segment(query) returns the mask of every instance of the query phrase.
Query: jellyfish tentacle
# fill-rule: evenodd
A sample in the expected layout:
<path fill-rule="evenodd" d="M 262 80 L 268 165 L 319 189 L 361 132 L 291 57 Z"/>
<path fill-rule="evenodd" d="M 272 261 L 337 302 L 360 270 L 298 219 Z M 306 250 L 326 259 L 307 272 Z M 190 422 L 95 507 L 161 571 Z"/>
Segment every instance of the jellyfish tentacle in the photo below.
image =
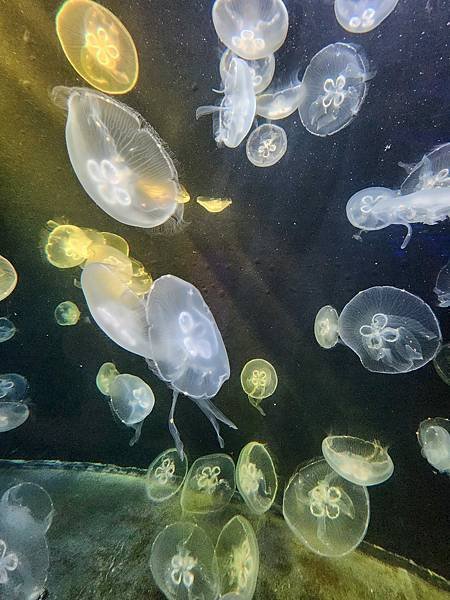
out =
<path fill-rule="evenodd" d="M 143 427 L 143 420 L 138 423 L 130 425 L 135 431 L 135 433 L 131 439 L 130 438 L 129 445 L 131 446 L 135 445 L 139 440 L 141 435 L 142 425 Z"/>
<path fill-rule="evenodd" d="M 401 245 L 401 249 L 405 249 L 409 243 L 410 240 L 412 236 L 412 229 L 411 224 L 406 222 L 407 221 L 401 221 L 400 224 L 404 225 L 407 229 L 407 234 L 404 239 Z"/>
<path fill-rule="evenodd" d="M 173 390 L 172 401 L 171 409 L 170 410 L 168 424 L 169 422 L 169 430 L 175 443 L 176 448 L 181 460 L 184 460 L 184 447 L 177 428 L 174 421 L 174 414 L 179 393 L 177 390 Z"/>

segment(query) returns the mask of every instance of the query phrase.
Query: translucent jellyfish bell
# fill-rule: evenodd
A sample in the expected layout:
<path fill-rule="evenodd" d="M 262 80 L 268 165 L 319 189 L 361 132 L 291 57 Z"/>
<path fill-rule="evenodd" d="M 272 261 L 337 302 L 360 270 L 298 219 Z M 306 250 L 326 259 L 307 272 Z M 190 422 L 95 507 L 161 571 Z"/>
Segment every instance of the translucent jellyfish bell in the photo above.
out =
<path fill-rule="evenodd" d="M 388 479 L 394 471 L 394 465 L 386 449 L 377 442 L 370 442 L 351 436 L 327 436 L 322 443 L 322 453 L 329 466 L 340 476 L 357 485 L 368 486 L 380 484 Z"/>
<path fill-rule="evenodd" d="M 66 144 L 72 166 L 82 186 L 94 202 L 104 211 L 119 222 L 142 228 L 151 228 L 161 225 L 170 219 L 178 219 L 183 209 L 176 199 L 179 191 L 178 175 L 174 164 L 160 137 L 136 111 L 108 96 L 87 88 L 66 88 L 58 85 L 52 92 L 53 100 L 68 111 L 66 127 Z"/>
<path fill-rule="evenodd" d="M 11 339 L 15 335 L 16 331 L 16 327 L 13 322 L 9 319 L 5 317 L 0 317 L 0 343 L 5 342 Z"/>
<path fill-rule="evenodd" d="M 18 402 L 8 402 L 0 401 L 0 434 L 17 428 L 23 424 L 28 418 L 30 414 L 28 406 L 24 403 Z"/>
<path fill-rule="evenodd" d="M 25 510 L 42 529 L 45 534 L 50 527 L 54 516 L 54 508 L 52 499 L 44 488 L 37 484 L 29 482 L 24 482 L 13 486 L 7 490 L 3 495 L 0 502 L 0 507 L 5 504 Z"/>
<path fill-rule="evenodd" d="M 168 600 L 177 600 L 181 598 L 200 598 L 204 600 L 216 600 L 219 592 L 219 575 L 217 561 L 213 545 L 203 529 L 192 523 L 178 522 L 165 527 L 157 536 L 152 546 L 150 561 L 150 568 L 156 584 Z"/>
<path fill-rule="evenodd" d="M 5 299 L 12 293 L 15 288 L 17 284 L 18 279 L 16 270 L 9 260 L 2 256 L 0 256 L 0 301 Z"/>
<path fill-rule="evenodd" d="M 303 87 L 301 83 L 296 83 L 288 87 L 274 92 L 266 92 L 257 96 L 256 101 L 256 114 L 261 116 L 269 120 L 277 120 L 286 118 L 298 109 L 303 96 Z"/>
<path fill-rule="evenodd" d="M 141 378 L 128 374 L 121 374 L 114 378 L 109 387 L 111 408 L 118 418 L 126 425 L 134 429 L 136 433 L 130 441 L 130 446 L 134 445 L 140 438 L 143 422 L 148 415 L 152 412 L 155 402 L 155 398 L 152 390 Z"/>
<path fill-rule="evenodd" d="M 365 33 L 374 29 L 385 19 L 392 13 L 398 3 L 398 0 L 336 0 L 334 5 L 336 17 L 339 23 L 343 28 L 352 33 Z"/>
<path fill-rule="evenodd" d="M 433 360 L 433 364 L 437 373 L 444 383 L 450 386 L 450 343 L 441 345 L 439 351 Z"/>
<path fill-rule="evenodd" d="M 107 362 L 101 365 L 97 374 L 96 379 L 96 383 L 97 387 L 102 394 L 106 396 L 110 397 L 110 387 L 115 378 L 120 374 L 113 363 Z"/>
<path fill-rule="evenodd" d="M 252 512 L 258 514 L 262 514 L 270 509 L 275 499 L 278 487 L 278 480 L 272 458 L 264 445 L 257 442 L 250 442 L 241 450 L 236 468 L 236 481 L 237 487 L 245 502 Z"/>
<path fill-rule="evenodd" d="M 249 67 L 253 78 L 253 85 L 255 94 L 258 94 L 265 90 L 271 82 L 275 71 L 275 58 L 273 54 L 258 60 L 246 61 Z M 222 81 L 225 81 L 229 73 L 231 61 L 236 55 L 231 50 L 227 49 L 222 54 L 220 65 L 220 73 Z"/>
<path fill-rule="evenodd" d="M 261 401 L 274 393 L 278 384 L 278 379 L 277 374 L 274 368 L 267 360 L 257 358 L 251 360 L 245 364 L 241 372 L 241 384 L 244 391 L 247 395 L 250 403 L 265 417 L 265 413 L 260 405 Z"/>
<path fill-rule="evenodd" d="M 433 467 L 442 473 L 446 473 L 450 475 L 450 420 L 437 417 L 427 419 L 421 422 L 417 434 L 418 440 L 422 450 L 422 454 Z"/>
<path fill-rule="evenodd" d="M 108 232 L 102 232 L 101 234 L 104 240 L 106 246 L 112 247 L 118 251 L 126 256 L 129 256 L 129 245 L 127 241 L 122 237 L 114 233 Z"/>
<path fill-rule="evenodd" d="M 219 330 L 212 314 L 198 290 L 191 284 L 170 274 L 157 279 L 153 284 L 146 301 L 146 310 L 151 359 L 148 366 L 173 389 L 173 399 L 169 419 L 169 428 L 181 457 L 183 452 L 183 445 L 174 422 L 174 413 L 178 395 L 183 394 L 191 398 L 208 418 L 215 429 L 221 448 L 224 440 L 220 436 L 218 420 L 233 428 L 237 427 L 209 400 L 216 395 L 225 381 L 229 378 L 230 370 L 227 353 Z"/>
<path fill-rule="evenodd" d="M 339 316 L 335 308 L 329 305 L 326 305 L 319 310 L 316 316 L 314 326 L 314 332 L 316 340 L 322 348 L 329 349 L 335 346 L 338 342 L 339 337 L 338 326 L 338 320 Z"/>
<path fill-rule="evenodd" d="M 439 307 L 450 307 L 450 261 L 439 271 L 435 285 L 434 292 L 438 297 L 438 303 Z"/>
<path fill-rule="evenodd" d="M 347 203 L 346 208 L 347 217 L 351 224 L 356 227 L 363 230 L 376 230 L 381 229 L 391 224 L 392 215 L 390 210 L 393 198 L 398 195 L 397 191 L 388 188 L 380 187 L 370 187 L 359 191 L 352 196 Z"/>
<path fill-rule="evenodd" d="M 269 167 L 279 162 L 286 152 L 287 148 L 287 136 L 285 130 L 277 125 L 266 123 L 256 128 L 250 135 L 247 141 L 246 148 L 247 157 L 251 163 L 258 167 Z"/>
<path fill-rule="evenodd" d="M 437 188 L 445 188 L 450 186 L 450 143 L 446 143 L 435 148 L 423 156 L 417 164 L 411 165 L 400 164 L 407 169 L 408 174 L 401 186 L 401 193 L 405 195 L 422 190 Z"/>
<path fill-rule="evenodd" d="M 259 570 L 259 549 L 256 536 L 252 526 L 243 516 L 237 515 L 227 522 L 219 535 L 215 548 L 220 576 L 220 598 L 234 598 L 242 600 L 251 600 L 254 596 Z"/>
<path fill-rule="evenodd" d="M 336 133 L 350 124 L 359 111 L 367 92 L 367 82 L 373 75 L 368 72 L 367 63 L 362 50 L 345 43 L 336 43 L 328 46 L 318 52 L 311 60 L 304 74 L 302 84 L 302 97 L 299 107 L 299 112 L 302 123 L 310 133 L 320 136 L 327 136 Z"/>
<path fill-rule="evenodd" d="M 364 367 L 370 371 L 390 374 L 403 373 L 418 369 L 433 359 L 439 350 L 442 339 L 439 323 L 430 307 L 418 297 L 404 290 L 389 286 L 377 286 L 359 292 L 344 308 L 339 316 L 338 327 L 341 340 L 358 355 Z"/>
<path fill-rule="evenodd" d="M 181 506 L 186 512 L 193 513 L 205 513 L 217 511 L 221 509 L 229 503 L 235 491 L 236 486 L 235 481 L 235 466 L 233 460 L 226 454 L 219 453 L 201 457 L 196 460 L 190 468 L 183 487 L 181 497 Z"/>
<path fill-rule="evenodd" d="M 213 7 L 212 16 L 215 29 L 221 41 L 237 55 L 248 60 L 254 60 L 266 57 L 273 53 L 281 47 L 287 35 L 288 27 L 288 13 L 282 0 L 255 0 L 251 2 L 247 0 L 216 0 Z"/>
<path fill-rule="evenodd" d="M 89 248 L 84 267 L 92 263 L 98 263 L 110 266 L 114 269 L 116 273 L 120 274 L 124 282 L 127 283 L 131 280 L 133 273 L 131 259 L 120 251 L 112 247 L 105 244 L 101 245 L 92 244 Z"/>
<path fill-rule="evenodd" d="M 54 312 L 55 321 L 62 326 L 72 326 L 77 324 L 80 318 L 80 311 L 77 305 L 71 301 L 66 301 L 59 303 Z"/>
<path fill-rule="evenodd" d="M 85 260 L 87 256 L 89 247 L 92 243 L 92 239 L 83 229 L 73 225 L 64 224 L 66 225 L 59 225 L 52 229 L 48 236 L 44 250 L 49 263 L 58 268 L 71 268 L 81 265 Z"/>
<path fill-rule="evenodd" d="M 317 554 L 329 557 L 340 557 L 354 550 L 365 537 L 369 521 L 369 497 L 366 487 L 351 483 L 334 472 L 324 459 L 316 459 L 294 473 L 286 487 L 283 500 L 283 515 L 289 527 L 300 541 L 308 548 Z"/>
<path fill-rule="evenodd" d="M 171 448 L 158 455 L 152 462 L 148 468 L 145 483 L 147 494 L 150 500 L 158 503 L 166 501 L 174 496 L 181 488 L 186 478 L 188 467 L 188 462 L 185 455 L 182 460 L 175 448 Z"/>
<path fill-rule="evenodd" d="M 0 375 L 0 400 L 4 402 L 8 401 L 19 402 L 24 399 L 28 391 L 28 381 L 23 375 L 9 373 Z"/>

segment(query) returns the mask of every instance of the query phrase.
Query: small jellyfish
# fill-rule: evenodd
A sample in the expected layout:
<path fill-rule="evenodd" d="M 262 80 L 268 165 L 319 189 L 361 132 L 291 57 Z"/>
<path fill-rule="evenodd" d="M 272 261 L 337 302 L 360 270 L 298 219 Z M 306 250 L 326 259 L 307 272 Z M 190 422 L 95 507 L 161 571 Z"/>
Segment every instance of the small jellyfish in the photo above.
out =
<path fill-rule="evenodd" d="M 8 373 L 8 374 L 0 374 L 0 400 L 4 402 L 8 401 L 19 402 L 23 400 L 26 396 L 29 388 L 27 379 L 23 376 L 19 374 Z"/>
<path fill-rule="evenodd" d="M 28 418 L 30 413 L 27 404 L 20 402 L 0 401 L 0 434 L 20 427 Z"/>
<path fill-rule="evenodd" d="M 277 120 L 286 118 L 297 110 L 303 97 L 304 89 L 301 83 L 298 82 L 288 87 L 274 92 L 266 92 L 257 96 L 256 101 L 256 114 L 270 120 Z"/>
<path fill-rule="evenodd" d="M 247 62 L 251 72 L 253 80 L 253 86 L 255 94 L 258 94 L 265 90 L 271 82 L 275 71 L 275 58 L 273 54 L 270 55 L 261 59 L 248 61 Z M 223 52 L 220 63 L 220 73 L 222 81 L 224 81 L 228 75 L 232 59 L 236 56 L 231 50 L 228 49 Z"/>
<path fill-rule="evenodd" d="M 77 324 L 80 318 L 80 311 L 77 305 L 71 301 L 62 301 L 56 308 L 54 312 L 55 321 L 62 326 L 72 326 Z"/>
<path fill-rule="evenodd" d="M 398 0 L 335 0 L 334 7 L 337 20 L 343 28 L 352 33 L 365 33 L 373 30 L 393 12 L 398 3 Z"/>
<path fill-rule="evenodd" d="M 9 319 L 5 317 L 0 317 L 0 343 L 5 342 L 11 339 L 15 335 L 16 331 L 16 327 L 13 322 Z"/>
<path fill-rule="evenodd" d="M 444 382 L 448 385 L 450 385 L 450 342 L 441 346 L 438 352 L 433 360 L 433 364 L 437 373 Z"/>
<path fill-rule="evenodd" d="M 273 503 L 278 489 L 278 480 L 273 461 L 268 451 L 264 445 L 257 442 L 250 442 L 241 450 L 236 467 L 236 481 L 237 487 L 246 504 L 254 513 L 261 514 L 269 510 Z"/>
<path fill-rule="evenodd" d="M 209 600 L 216 600 L 219 593 L 219 575 L 217 561 L 213 545 L 204 531 L 194 523 L 182 522 L 177 522 L 165 527 L 157 536 L 152 546 L 150 560 L 150 568 L 156 584 L 168 600 L 176 600 L 182 598 Z"/>
<path fill-rule="evenodd" d="M 14 267 L 9 260 L 4 257 L 0 255 L 0 301 L 5 299 L 12 293 L 15 288 L 17 284 L 18 278 L 17 273 Z"/>
<path fill-rule="evenodd" d="M 127 30 L 120 20 L 105 7 L 91 0 L 66 0 L 59 10 L 56 17 L 56 29 L 58 38 L 65 54 L 70 63 L 77 73 L 91 85 L 104 92 L 111 94 L 123 94 L 131 90 L 136 84 L 139 69 L 137 51 L 132 38 Z"/>
<path fill-rule="evenodd" d="M 213 22 L 218 36 L 223 43 L 237 55 L 247 60 L 257 60 L 268 56 L 280 48 L 286 39 L 289 20 L 287 10 L 282 0 L 255 0 L 251 3 L 246 0 L 216 0 L 213 5 L 212 14 Z"/>
<path fill-rule="evenodd" d="M 88 248 L 93 242 L 83 229 L 73 225 L 59 225 L 51 230 L 48 236 L 44 249 L 48 262 L 59 269 L 70 268 L 81 265 L 86 259 L 88 252 Z"/>
<path fill-rule="evenodd" d="M 256 536 L 252 526 L 243 516 L 237 515 L 227 522 L 220 533 L 215 548 L 220 576 L 220 598 L 235 598 L 241 600 L 251 600 L 254 596 L 259 570 L 259 549 Z"/>
<path fill-rule="evenodd" d="M 318 52 L 311 60 L 305 71 L 302 83 L 302 97 L 299 107 L 300 118 L 304 126 L 310 133 L 323 137 L 334 134 L 349 125 L 359 111 L 367 92 L 367 82 L 375 75 L 368 72 L 366 60 L 362 50 L 345 43 L 335 43 L 328 46 Z"/>
<path fill-rule="evenodd" d="M 450 475 L 450 420 L 437 417 L 426 419 L 420 423 L 417 435 L 423 457 L 436 469 L 440 472 Z"/>
<path fill-rule="evenodd" d="M 406 195 L 418 191 L 429 189 L 446 187 L 450 187 L 450 143 L 446 143 L 435 148 L 423 156 L 421 160 L 416 164 L 411 165 L 399 164 L 407 170 L 408 174 L 401 186 L 401 194 Z"/>
<path fill-rule="evenodd" d="M 315 459 L 294 473 L 288 483 L 284 493 L 283 504 L 283 515 L 288 525 L 297 538 L 308 548 L 317 554 L 329 557 L 338 557 L 346 555 L 357 547 L 365 536 L 369 521 L 369 497 L 366 487 L 354 484 L 339 476 L 327 463 L 324 459 Z"/>
<path fill-rule="evenodd" d="M 250 403 L 264 416 L 266 415 L 260 405 L 261 401 L 274 393 L 278 384 L 278 378 L 275 369 L 270 363 L 263 359 L 253 359 L 246 363 L 243 368 L 240 376 L 242 388 L 247 395 Z"/>
<path fill-rule="evenodd" d="M 247 157 L 251 163 L 258 167 L 269 167 L 279 162 L 286 152 L 287 148 L 287 137 L 283 128 L 273 124 L 266 123 L 258 127 L 252 132 L 248 138 L 246 146 L 246 151 Z"/>
<path fill-rule="evenodd" d="M 213 124 L 214 136 L 216 142 L 219 146 L 223 144 L 230 148 L 235 148 L 241 143 L 251 129 L 254 120 L 256 109 L 256 99 L 253 87 L 253 80 L 250 68 L 245 61 L 235 57 L 231 61 L 227 76 L 223 81 L 224 87 L 224 97 L 219 106 L 202 106 L 196 109 L 196 119 L 209 114 L 214 114 Z"/>
<path fill-rule="evenodd" d="M 439 324 L 431 308 L 418 297 L 406 291 L 390 286 L 377 286 L 359 292 L 344 308 L 339 316 L 338 327 L 341 341 L 355 352 L 359 357 L 363 366 L 369 371 L 390 374 L 404 373 L 421 368 L 435 357 L 440 348 L 442 337 Z"/>
<path fill-rule="evenodd" d="M 394 470 L 393 462 L 386 449 L 381 446 L 377 441 L 371 442 L 351 436 L 327 436 L 322 443 L 322 453 L 329 466 L 340 476 L 357 485 L 368 486 L 380 484 L 390 478 Z"/>
<path fill-rule="evenodd" d="M 183 487 L 180 502 L 184 511 L 191 513 L 207 513 L 217 511 L 221 509 L 229 503 L 235 491 L 236 486 L 235 481 L 235 466 L 233 460 L 226 454 L 219 453 L 205 456 L 199 458 L 194 462 L 190 468 Z"/>
<path fill-rule="evenodd" d="M 212 198 L 203 196 L 199 196 L 195 201 L 199 204 L 209 212 L 214 213 L 219 213 L 226 209 L 226 208 L 232 204 L 231 198 Z"/>
<path fill-rule="evenodd" d="M 339 316 L 335 308 L 329 305 L 326 305 L 319 310 L 316 316 L 314 324 L 314 333 L 316 340 L 321 347 L 327 349 L 333 348 L 338 342 L 339 337 L 338 326 L 338 318 Z"/>
<path fill-rule="evenodd" d="M 450 307 L 450 261 L 439 271 L 437 278 L 434 290 L 433 291 L 438 297 L 438 307 Z"/>
<path fill-rule="evenodd" d="M 96 383 L 97 387 L 102 394 L 110 398 L 110 386 L 116 377 L 120 374 L 112 362 L 106 362 L 101 365 L 98 371 L 96 378 Z"/>
<path fill-rule="evenodd" d="M 154 459 L 148 468 L 145 481 L 145 485 L 148 497 L 152 501 L 160 503 L 166 501 L 174 496 L 181 488 L 185 481 L 188 469 L 188 462 L 186 456 L 181 459 L 175 447 L 163 452 Z"/>
<path fill-rule="evenodd" d="M 52 499 L 46 490 L 39 485 L 31 482 L 23 482 L 9 488 L 2 496 L 0 502 L 0 506 L 5 504 L 25 510 L 42 529 L 45 534 L 50 527 L 54 516 L 54 508 Z"/>
<path fill-rule="evenodd" d="M 145 419 L 152 411 L 155 403 L 155 398 L 152 390 L 143 380 L 138 377 L 128 374 L 120 374 L 115 377 L 110 384 L 109 388 L 110 396 L 110 405 L 113 412 L 121 422 L 135 430 L 135 434 L 129 442 L 130 446 L 134 445 L 140 438 L 142 426 Z"/>
<path fill-rule="evenodd" d="M 59 86 L 53 89 L 52 96 L 55 103 L 67 110 L 66 143 L 71 164 L 82 186 L 93 201 L 111 217 L 124 224 L 144 228 L 156 227 L 170 221 L 179 222 L 183 213 L 183 205 L 176 202 L 180 187 L 176 169 L 170 154 L 157 134 L 138 113 L 126 105 L 99 92 L 86 88 L 68 88 Z"/>

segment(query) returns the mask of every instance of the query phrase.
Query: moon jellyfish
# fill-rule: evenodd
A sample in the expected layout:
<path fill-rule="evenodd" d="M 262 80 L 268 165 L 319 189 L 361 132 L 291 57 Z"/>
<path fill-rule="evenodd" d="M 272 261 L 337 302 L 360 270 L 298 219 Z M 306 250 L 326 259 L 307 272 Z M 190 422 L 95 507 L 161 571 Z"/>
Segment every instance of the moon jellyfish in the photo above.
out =
<path fill-rule="evenodd" d="M 338 320 L 339 316 L 335 308 L 329 305 L 326 305 L 319 310 L 316 316 L 314 324 L 314 333 L 316 340 L 321 347 L 327 349 L 333 348 L 338 342 L 339 337 L 338 326 Z"/>
<path fill-rule="evenodd" d="M 219 575 L 217 561 L 213 545 L 203 529 L 193 523 L 183 522 L 177 522 L 165 527 L 157 536 L 152 546 L 150 561 L 150 568 L 156 584 L 168 600 L 176 600 L 182 598 L 209 600 L 216 600 L 219 593 Z"/>
<path fill-rule="evenodd" d="M 144 302 L 137 295 L 130 290 L 117 271 L 106 265 L 93 263 L 84 268 L 81 275 L 81 285 L 90 313 L 97 324 L 111 340 L 126 350 L 144 357 L 149 357 L 150 353 Z"/>
<path fill-rule="evenodd" d="M 235 57 L 231 61 L 227 76 L 223 81 L 224 87 L 224 98 L 219 106 L 202 106 L 196 109 L 196 119 L 209 114 L 214 114 L 213 126 L 215 142 L 219 145 L 225 145 L 230 148 L 238 147 L 250 130 L 256 113 L 256 100 L 253 85 L 253 79 L 250 68 L 245 61 Z"/>
<path fill-rule="evenodd" d="M 336 133 L 350 124 L 359 111 L 367 92 L 367 81 L 373 77 L 368 71 L 366 59 L 361 49 L 357 49 L 353 46 L 345 43 L 335 43 L 328 46 L 318 52 L 312 59 L 305 71 L 302 83 L 302 97 L 299 107 L 300 118 L 304 126 L 310 133 L 320 136 L 327 136 Z"/>
<path fill-rule="evenodd" d="M 14 267 L 9 260 L 4 257 L 0 255 L 0 301 L 8 297 L 14 290 L 17 284 L 18 278 L 17 273 Z"/>
<path fill-rule="evenodd" d="M 173 389 L 172 405 L 169 415 L 169 429 L 179 453 L 183 458 L 183 445 L 174 421 L 174 415 L 177 399 L 180 393 L 192 399 L 210 421 L 215 431 L 221 448 L 224 443 L 220 434 L 218 420 L 235 429 L 236 427 L 211 401 L 229 377 L 230 371 L 228 356 L 219 330 L 212 314 L 198 290 L 191 284 L 175 276 L 167 275 L 159 278 L 154 282 L 147 298 L 146 310 L 151 359 L 147 361 L 151 369 Z"/>
<path fill-rule="evenodd" d="M 248 61 L 247 63 L 250 69 L 253 80 L 253 86 L 255 94 L 258 94 L 265 90 L 271 82 L 275 71 L 275 58 L 273 54 L 270 55 L 261 59 Z M 220 63 L 220 72 L 222 81 L 225 81 L 230 69 L 232 59 L 236 56 L 231 50 L 228 49 L 223 52 Z"/>
<path fill-rule="evenodd" d="M 23 482 L 9 488 L 3 495 L 0 502 L 0 507 L 5 504 L 25 510 L 27 514 L 31 516 L 36 524 L 40 525 L 45 534 L 50 527 L 54 516 L 54 509 L 53 502 L 50 496 L 44 488 L 37 484 L 29 482 Z"/>
<path fill-rule="evenodd" d="M 420 423 L 417 435 L 423 457 L 428 461 L 430 465 L 442 473 L 450 474 L 450 420 L 438 417 L 436 418 L 430 418 L 425 420 Z"/>
<path fill-rule="evenodd" d="M 324 459 L 316 459 L 294 473 L 286 487 L 283 500 L 283 515 L 289 527 L 302 544 L 317 554 L 329 557 L 338 557 L 346 555 L 357 547 L 365 536 L 369 521 L 369 497 L 366 487 L 354 484 L 339 476 L 327 463 Z"/>
<path fill-rule="evenodd" d="M 394 465 L 386 449 L 377 442 L 369 442 L 356 437 L 348 436 L 327 436 L 322 443 L 322 452 L 325 459 L 331 468 L 343 478 L 357 485 L 368 486 L 380 484 L 390 478 L 394 470 Z"/>
<path fill-rule="evenodd" d="M 56 31 L 63 50 L 70 63 L 77 73 L 91 85 L 109 94 L 123 94 L 129 91 L 135 86 L 138 76 L 138 57 L 135 45 L 129 33 L 119 19 L 106 8 L 90 0 L 66 0 L 58 12 L 56 18 Z"/>
<path fill-rule="evenodd" d="M 220 598 L 234 598 L 242 600 L 252 600 L 255 591 L 259 569 L 259 549 L 256 536 L 252 526 L 243 516 L 237 515 L 227 522 L 218 537 L 215 550 L 217 558 L 220 576 Z"/>
<path fill-rule="evenodd" d="M 212 198 L 200 196 L 195 200 L 199 204 L 209 212 L 214 213 L 219 213 L 226 209 L 226 208 L 232 204 L 231 198 Z"/>
<path fill-rule="evenodd" d="M 109 388 L 111 409 L 121 422 L 135 430 L 135 433 L 129 443 L 131 447 L 139 440 L 143 423 L 146 417 L 152 412 L 155 402 L 155 398 L 152 390 L 141 378 L 128 374 L 120 374 L 115 377 L 110 384 Z"/>
<path fill-rule="evenodd" d="M 116 377 L 120 374 L 112 362 L 106 362 L 101 365 L 98 371 L 96 378 L 96 385 L 100 392 L 105 396 L 110 397 L 110 386 Z"/>
<path fill-rule="evenodd" d="M 401 163 L 409 173 L 401 186 L 401 193 L 405 195 L 422 190 L 446 187 L 450 187 L 450 143 L 446 143 L 435 148 L 423 156 L 421 160 L 416 164 L 412 165 L 405 165 Z"/>
<path fill-rule="evenodd" d="M 216 0 L 213 5 L 212 16 L 215 29 L 221 41 L 236 54 L 242 58 L 249 60 L 257 60 L 268 56 L 280 48 L 284 42 L 288 32 L 288 12 L 282 0 L 255 0 L 251 3 L 246 0 Z"/>
<path fill-rule="evenodd" d="M 256 128 L 250 135 L 247 141 L 246 148 L 247 157 L 251 163 L 258 167 L 269 167 L 279 162 L 286 152 L 287 148 L 287 137 L 283 128 L 273 124 L 266 123 Z"/>
<path fill-rule="evenodd" d="M 13 322 L 9 319 L 5 317 L 0 317 L 0 343 L 10 340 L 14 336 L 16 332 L 16 327 Z"/>
<path fill-rule="evenodd" d="M 141 297 L 147 294 L 153 282 L 152 276 L 146 269 L 142 263 L 136 259 L 130 258 L 132 270 L 132 274 L 131 279 L 128 283 L 128 288 L 138 296 Z"/>
<path fill-rule="evenodd" d="M 398 3 L 398 0 L 335 0 L 334 8 L 337 20 L 343 28 L 352 33 L 365 33 L 374 29 L 385 19 L 392 13 Z"/>
<path fill-rule="evenodd" d="M 59 269 L 70 268 L 81 265 L 85 260 L 87 256 L 89 247 L 92 243 L 92 240 L 83 229 L 73 225 L 59 225 L 52 229 L 48 236 L 44 249 L 48 262 Z"/>
<path fill-rule="evenodd" d="M 358 355 L 363 366 L 370 371 L 389 374 L 404 373 L 420 368 L 433 359 L 439 350 L 442 339 L 439 323 L 430 307 L 418 297 L 404 290 L 389 286 L 377 286 L 359 292 L 344 308 L 339 316 L 338 327 L 341 340 Z"/>
<path fill-rule="evenodd" d="M 147 494 L 150 500 L 158 503 L 166 501 L 175 495 L 181 488 L 186 478 L 188 467 L 188 462 L 185 455 L 182 459 L 175 448 L 171 448 L 158 455 L 152 462 L 148 468 L 145 483 Z"/>
<path fill-rule="evenodd" d="M 283 119 L 291 115 L 299 106 L 303 96 L 304 89 L 301 83 L 299 83 L 278 91 L 265 93 L 257 96 L 256 101 L 256 114 L 270 120 L 276 120 Z"/>
<path fill-rule="evenodd" d="M 178 219 L 184 209 L 176 200 L 179 189 L 178 175 L 174 164 L 163 142 L 149 124 L 134 110 L 114 99 L 88 88 L 67 88 L 58 85 L 52 92 L 53 100 L 68 111 L 66 129 L 66 144 L 71 164 L 82 186 L 94 202 L 111 217 L 122 223 L 143 228 L 151 228 L 161 225 L 170 219 Z"/>
<path fill-rule="evenodd" d="M 264 445 L 257 442 L 250 442 L 241 450 L 236 468 L 236 481 L 237 487 L 243 499 L 252 512 L 261 514 L 269 510 L 275 499 L 278 487 L 278 480 L 272 458 Z"/>
<path fill-rule="evenodd" d="M 449 261 L 439 272 L 436 282 L 435 287 L 433 291 L 438 297 L 438 307 L 450 307 L 450 263 Z"/>
<path fill-rule="evenodd" d="M 9 373 L 0 375 L 0 400 L 4 402 L 9 401 L 18 402 L 24 399 L 28 391 L 28 381 L 23 375 Z"/>
<path fill-rule="evenodd" d="M 450 386 L 450 343 L 441 345 L 439 351 L 433 360 L 433 364 L 437 373 L 444 383 Z"/>
<path fill-rule="evenodd" d="M 0 401 L 0 434 L 20 427 L 29 417 L 29 409 L 26 403 L 6 401 Z"/>
<path fill-rule="evenodd" d="M 80 318 L 80 311 L 77 305 L 70 301 L 66 301 L 59 303 L 54 312 L 54 316 L 57 323 L 62 326 L 72 326 L 77 324 Z"/>
<path fill-rule="evenodd" d="M 235 466 L 233 460 L 226 454 L 219 453 L 205 456 L 199 458 L 194 462 L 190 468 L 183 487 L 181 497 L 181 506 L 186 512 L 193 513 L 205 513 L 217 511 L 221 509 L 229 503 L 235 491 L 236 486 L 235 481 Z"/>
<path fill-rule="evenodd" d="M 250 403 L 264 416 L 266 415 L 260 405 L 261 401 L 274 393 L 278 384 L 278 378 L 275 369 L 267 360 L 257 358 L 251 360 L 245 364 L 241 372 L 241 384 L 244 391 L 247 395 Z"/>
<path fill-rule="evenodd" d="M 127 241 L 122 237 L 116 234 L 108 232 L 102 232 L 101 235 L 103 237 L 105 245 L 113 248 L 128 257 L 129 255 L 129 245 Z"/>

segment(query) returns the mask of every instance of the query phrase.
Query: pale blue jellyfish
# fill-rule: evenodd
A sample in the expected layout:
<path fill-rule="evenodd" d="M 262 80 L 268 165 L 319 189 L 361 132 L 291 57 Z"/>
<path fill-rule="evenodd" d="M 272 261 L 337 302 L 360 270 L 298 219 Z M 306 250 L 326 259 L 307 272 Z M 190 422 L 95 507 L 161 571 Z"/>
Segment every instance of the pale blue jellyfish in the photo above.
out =
<path fill-rule="evenodd" d="M 28 381 L 22 375 L 13 373 L 0 374 L 0 401 L 12 401 L 19 402 L 26 397 L 28 390 Z"/>
<path fill-rule="evenodd" d="M 13 322 L 9 319 L 5 317 L 0 317 L 0 343 L 10 340 L 14 336 L 16 332 L 16 328 Z"/>
<path fill-rule="evenodd" d="M 40 525 L 45 534 L 50 527 L 55 513 L 52 499 L 46 490 L 39 485 L 31 482 L 23 482 L 8 488 L 1 498 L 0 503 L 0 510 L 2 505 L 7 505 L 23 509 L 27 514 L 31 516 L 36 524 Z"/>
<path fill-rule="evenodd" d="M 255 94 L 259 94 L 267 88 L 271 82 L 275 71 L 275 58 L 272 53 L 268 56 L 257 60 L 246 61 L 252 76 L 254 90 Z M 225 81 L 229 74 L 231 66 L 231 60 L 237 56 L 229 49 L 226 49 L 223 53 L 220 62 L 220 73 L 222 81 Z"/>

